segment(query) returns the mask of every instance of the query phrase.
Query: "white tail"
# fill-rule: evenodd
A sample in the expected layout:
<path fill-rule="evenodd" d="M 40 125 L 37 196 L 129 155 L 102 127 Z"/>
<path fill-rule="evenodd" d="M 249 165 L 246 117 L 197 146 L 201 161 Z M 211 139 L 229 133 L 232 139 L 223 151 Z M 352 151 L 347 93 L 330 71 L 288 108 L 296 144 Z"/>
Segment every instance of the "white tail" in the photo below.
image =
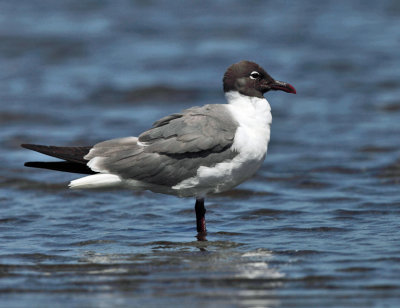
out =
<path fill-rule="evenodd" d="M 85 189 L 92 188 L 113 187 L 118 186 L 122 184 L 121 178 L 119 176 L 110 174 L 96 174 L 92 175 L 77 179 L 70 182 L 69 187 L 72 189 Z"/>

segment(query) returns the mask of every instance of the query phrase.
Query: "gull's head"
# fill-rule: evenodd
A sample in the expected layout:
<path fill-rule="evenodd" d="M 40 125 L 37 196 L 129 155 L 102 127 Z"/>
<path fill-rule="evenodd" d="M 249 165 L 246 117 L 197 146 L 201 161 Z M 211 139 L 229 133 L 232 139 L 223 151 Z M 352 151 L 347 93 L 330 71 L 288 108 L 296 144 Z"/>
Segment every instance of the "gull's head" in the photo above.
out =
<path fill-rule="evenodd" d="M 223 84 L 224 92 L 236 91 L 246 96 L 263 98 L 263 94 L 271 90 L 279 90 L 290 93 L 296 94 L 296 91 L 294 87 L 288 83 L 273 79 L 264 69 L 254 62 L 246 61 L 241 61 L 234 64 L 229 67 L 223 77 Z"/>

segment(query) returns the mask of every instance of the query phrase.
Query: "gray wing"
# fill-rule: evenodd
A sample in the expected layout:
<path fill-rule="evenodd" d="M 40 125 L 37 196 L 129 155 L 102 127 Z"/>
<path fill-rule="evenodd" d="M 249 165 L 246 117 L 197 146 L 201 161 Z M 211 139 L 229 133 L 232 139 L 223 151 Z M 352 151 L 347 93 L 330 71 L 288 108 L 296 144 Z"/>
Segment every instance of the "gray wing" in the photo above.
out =
<path fill-rule="evenodd" d="M 225 148 L 232 145 L 233 139 L 237 128 L 237 124 L 231 117 L 228 111 L 224 105 L 207 105 L 203 107 L 196 107 L 188 109 L 178 114 L 174 114 L 161 119 L 153 124 L 153 128 L 143 133 L 139 137 L 139 141 L 148 145 L 147 151 L 165 154 L 194 153 L 206 150 L 216 152 L 220 152 Z"/>
<path fill-rule="evenodd" d="M 206 105 L 202 107 L 194 107 L 172 115 L 165 117 L 154 123 L 152 128 L 141 134 L 138 138 L 132 137 L 116 139 L 103 142 L 94 146 L 85 159 L 91 160 L 88 165 L 93 170 L 99 172 L 106 172 L 118 175 L 125 179 L 134 179 L 152 184 L 173 186 L 185 179 L 192 177 L 197 174 L 197 169 L 201 166 L 211 167 L 227 159 L 231 159 L 238 154 L 231 149 L 238 124 L 232 118 L 224 105 Z"/>

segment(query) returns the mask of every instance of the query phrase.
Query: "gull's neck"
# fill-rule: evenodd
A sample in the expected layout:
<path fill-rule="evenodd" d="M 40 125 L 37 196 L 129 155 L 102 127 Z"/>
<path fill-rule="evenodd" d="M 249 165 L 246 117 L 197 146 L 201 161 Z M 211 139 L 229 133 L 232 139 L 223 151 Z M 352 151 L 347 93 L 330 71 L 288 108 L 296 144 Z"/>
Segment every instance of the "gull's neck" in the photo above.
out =
<path fill-rule="evenodd" d="M 241 94 L 237 91 L 230 91 L 225 93 L 226 101 L 227 99 L 228 104 L 234 108 L 237 108 L 252 109 L 256 112 L 260 114 L 270 114 L 271 112 L 271 108 L 267 100 L 264 98 L 253 97 Z"/>

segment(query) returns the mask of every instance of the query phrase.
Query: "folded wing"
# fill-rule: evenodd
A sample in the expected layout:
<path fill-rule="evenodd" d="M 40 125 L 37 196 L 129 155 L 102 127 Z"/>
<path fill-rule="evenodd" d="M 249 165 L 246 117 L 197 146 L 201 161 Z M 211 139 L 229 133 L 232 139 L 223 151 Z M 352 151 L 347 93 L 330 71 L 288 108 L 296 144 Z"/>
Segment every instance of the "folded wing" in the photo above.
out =
<path fill-rule="evenodd" d="M 200 165 L 210 167 L 232 158 L 238 154 L 231 149 L 238 124 L 233 120 L 224 105 L 207 105 L 202 107 L 193 107 L 182 112 L 165 117 L 154 123 L 153 127 L 141 134 L 138 138 L 134 137 L 115 139 L 96 144 L 84 158 L 89 161 L 88 166 L 96 172 L 115 174 L 124 179 L 132 179 L 150 184 L 172 186 L 186 179 L 195 176 Z"/>

